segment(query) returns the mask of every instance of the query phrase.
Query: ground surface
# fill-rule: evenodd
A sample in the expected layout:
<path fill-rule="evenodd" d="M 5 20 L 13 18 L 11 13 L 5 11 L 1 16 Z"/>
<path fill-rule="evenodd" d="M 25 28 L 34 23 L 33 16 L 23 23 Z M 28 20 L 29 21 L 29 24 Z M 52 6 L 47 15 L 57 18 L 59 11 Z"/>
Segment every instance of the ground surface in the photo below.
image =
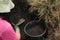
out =
<path fill-rule="evenodd" d="M 36 15 L 35 13 L 37 12 L 32 12 L 35 14 L 31 14 L 28 12 L 28 8 L 31 6 L 27 4 L 29 3 L 26 2 L 26 0 L 22 1 L 18 0 L 13 0 L 13 1 L 15 4 L 15 8 L 11 10 L 13 11 L 9 12 L 11 13 L 7 15 L 9 16 L 6 17 L 7 19 L 11 24 L 14 23 L 16 24 L 17 23 L 19 19 L 24 18 L 26 20 L 23 24 L 19 25 L 21 32 L 22 38 L 20 39 L 25 40 L 26 40 L 25 34 L 23 30 L 23 29 L 27 22 L 28 23 L 30 21 L 35 20 L 33 19 L 37 16 Z M 60 40 L 60 35 L 59 37 L 60 34 L 60 30 L 59 32 L 60 28 L 56 26 L 56 28 L 50 27 L 50 24 L 48 28 L 47 36 L 46 40 Z M 57 23 L 57 22 L 56 21 L 56 23 Z"/>

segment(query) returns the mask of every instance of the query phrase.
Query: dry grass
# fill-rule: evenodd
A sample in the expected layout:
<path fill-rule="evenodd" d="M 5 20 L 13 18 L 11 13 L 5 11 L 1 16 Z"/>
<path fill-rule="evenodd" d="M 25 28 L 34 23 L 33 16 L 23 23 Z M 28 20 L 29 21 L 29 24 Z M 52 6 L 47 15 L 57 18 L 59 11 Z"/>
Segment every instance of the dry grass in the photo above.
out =
<path fill-rule="evenodd" d="M 39 17 L 37 17 L 41 20 L 42 19 L 44 19 L 47 26 L 49 28 L 48 24 L 50 24 L 54 31 L 50 34 L 52 35 L 48 35 L 49 37 L 47 38 L 50 38 L 50 39 L 50 40 L 54 40 L 53 39 L 55 38 L 55 40 L 59 40 L 60 36 L 59 38 L 60 34 L 60 30 L 59 32 L 60 26 L 60 0 L 56 0 L 53 2 L 50 1 L 50 2 L 46 0 L 29 0 L 31 1 L 28 0 L 29 5 L 33 6 L 29 9 L 32 10 L 34 7 L 34 10 L 38 10 L 39 15 L 38 13 Z M 52 37 L 54 33 L 54 38 L 52 39 L 51 39 L 52 38 Z M 49 32 L 47 33 L 49 34 Z M 51 29 L 50 30 L 51 32 Z M 49 30 L 48 29 L 48 31 L 49 31 Z M 47 39 L 47 40 L 48 40 L 48 39 Z"/>

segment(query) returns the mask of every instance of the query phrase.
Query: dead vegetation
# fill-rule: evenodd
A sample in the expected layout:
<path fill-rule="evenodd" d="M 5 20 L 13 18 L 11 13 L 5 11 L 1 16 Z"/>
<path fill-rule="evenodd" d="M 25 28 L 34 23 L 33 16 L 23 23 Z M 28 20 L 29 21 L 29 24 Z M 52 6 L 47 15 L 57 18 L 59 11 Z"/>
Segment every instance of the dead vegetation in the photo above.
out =
<path fill-rule="evenodd" d="M 31 5 L 31 8 L 29 8 L 30 13 L 31 12 L 35 10 L 39 11 L 38 12 L 38 14 L 39 18 L 38 16 L 39 20 L 44 19 L 47 27 L 48 29 L 48 36 L 46 40 L 60 40 L 60 0 L 28 0 L 26 1 L 30 4 L 28 5 Z M 33 10 L 32 11 L 32 9 L 33 9 Z"/>

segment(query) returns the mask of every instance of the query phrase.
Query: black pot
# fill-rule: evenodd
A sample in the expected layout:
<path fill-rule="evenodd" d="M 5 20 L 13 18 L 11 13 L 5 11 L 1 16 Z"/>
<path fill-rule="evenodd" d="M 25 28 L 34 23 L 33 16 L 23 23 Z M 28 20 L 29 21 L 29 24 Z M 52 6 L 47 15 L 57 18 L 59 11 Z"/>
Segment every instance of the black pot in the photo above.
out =
<path fill-rule="evenodd" d="M 46 31 L 47 31 L 46 26 L 44 25 L 44 22 L 38 22 L 38 20 L 35 20 L 28 23 L 25 25 L 25 27 L 24 27 L 24 31 L 26 35 L 28 35 L 30 37 L 31 40 L 34 40 L 37 39 L 37 40 L 42 40 L 43 39 L 43 37 L 45 35 Z M 35 28 L 35 25 L 36 27 L 38 26 L 41 29 L 43 30 L 43 32 L 37 35 L 32 35 L 28 33 L 28 30 L 32 28 Z M 36 26 L 36 25 L 38 25 Z M 29 40 L 29 39 L 28 40 Z"/>

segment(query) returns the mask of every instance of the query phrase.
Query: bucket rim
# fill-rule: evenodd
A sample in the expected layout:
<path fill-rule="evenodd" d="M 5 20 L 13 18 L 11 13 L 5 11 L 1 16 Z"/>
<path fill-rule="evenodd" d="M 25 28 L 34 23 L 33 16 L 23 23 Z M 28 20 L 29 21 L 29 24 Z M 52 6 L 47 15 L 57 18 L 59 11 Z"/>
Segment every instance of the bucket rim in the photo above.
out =
<path fill-rule="evenodd" d="M 25 25 L 24 30 L 25 34 L 31 37 L 41 37 L 45 34 L 47 29 L 45 28 L 44 32 L 42 34 L 35 36 L 33 36 L 27 33 L 26 28 L 28 25 L 29 24 L 34 22 L 38 22 L 38 20 L 34 20 L 29 22 Z"/>

